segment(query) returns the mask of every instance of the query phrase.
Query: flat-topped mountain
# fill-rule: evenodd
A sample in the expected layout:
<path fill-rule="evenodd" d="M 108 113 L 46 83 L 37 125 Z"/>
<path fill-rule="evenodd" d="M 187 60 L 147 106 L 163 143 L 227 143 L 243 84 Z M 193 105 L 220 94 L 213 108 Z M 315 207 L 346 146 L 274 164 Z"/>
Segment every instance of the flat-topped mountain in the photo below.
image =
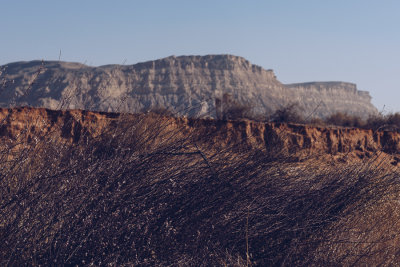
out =
<path fill-rule="evenodd" d="M 25 105 L 55 109 L 79 109 L 120 112 L 137 112 L 157 107 L 167 108 L 179 115 L 216 117 L 215 99 L 227 94 L 240 103 L 251 106 L 254 113 L 267 114 L 290 103 L 298 103 L 304 115 L 323 117 L 336 112 L 343 112 L 364 117 L 376 113 L 377 109 L 373 106 L 368 92 L 358 91 L 354 84 L 341 82 L 320 82 L 285 85 L 278 81 L 273 71 L 252 64 L 244 58 L 231 55 L 209 55 L 205 56 L 174 56 L 132 65 L 109 65 L 93 67 L 82 64 L 57 61 L 36 61 L 11 63 L 0 67 L 2 71 L 0 79 L 0 106 L 5 107 Z"/>
<path fill-rule="evenodd" d="M 363 91 L 357 90 L 356 84 L 344 82 L 308 82 L 306 83 L 286 84 L 285 86 L 294 91 L 297 96 L 296 101 L 311 106 L 318 106 L 317 113 L 321 115 L 332 114 L 338 111 L 356 115 L 363 117 L 367 114 L 372 114 L 377 112 L 376 108 L 371 103 L 371 97 L 367 91 Z M 364 110 L 366 114 L 359 113 Z"/>

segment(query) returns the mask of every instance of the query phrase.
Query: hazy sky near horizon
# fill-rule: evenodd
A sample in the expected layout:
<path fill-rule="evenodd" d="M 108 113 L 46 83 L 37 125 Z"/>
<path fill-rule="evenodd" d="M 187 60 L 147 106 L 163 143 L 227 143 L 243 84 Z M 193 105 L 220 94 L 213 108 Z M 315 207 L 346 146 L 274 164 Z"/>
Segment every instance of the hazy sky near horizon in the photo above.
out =
<path fill-rule="evenodd" d="M 385 112 L 400 111 L 400 0 L 338 0 L 332 1 L 310 0 L 250 0 L 246 1 L 232 0 L 154 0 L 138 1 L 72 0 L 66 1 L 44 0 L 0 0 L 0 65 L 17 61 L 26 61 L 35 59 L 58 60 L 61 49 L 61 60 L 79 62 L 95 66 L 107 64 L 131 64 L 176 55 L 232 54 L 244 57 L 252 63 L 274 71 L 280 81 L 286 83 L 313 81 L 343 81 L 357 83 L 358 89 L 369 91 L 377 108 L 381 111 L 385 104 Z"/>

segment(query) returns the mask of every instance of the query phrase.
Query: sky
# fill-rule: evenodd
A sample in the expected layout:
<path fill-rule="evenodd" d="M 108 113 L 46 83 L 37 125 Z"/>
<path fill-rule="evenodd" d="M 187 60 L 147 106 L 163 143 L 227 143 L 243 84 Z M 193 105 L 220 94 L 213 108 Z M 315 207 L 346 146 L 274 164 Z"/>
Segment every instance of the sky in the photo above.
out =
<path fill-rule="evenodd" d="M 278 79 L 283 83 L 318 81 L 343 81 L 356 83 L 359 90 L 369 91 L 374 105 L 383 113 L 400 111 L 400 1 L 396 0 L 301 0 L 197 0 L 78 0 L 0 0 L 0 66 L 12 62 L 38 59 L 72 61 L 94 66 L 109 64 L 131 64 L 176 55 L 231 54 L 244 57 L 252 63 L 274 71 Z"/>

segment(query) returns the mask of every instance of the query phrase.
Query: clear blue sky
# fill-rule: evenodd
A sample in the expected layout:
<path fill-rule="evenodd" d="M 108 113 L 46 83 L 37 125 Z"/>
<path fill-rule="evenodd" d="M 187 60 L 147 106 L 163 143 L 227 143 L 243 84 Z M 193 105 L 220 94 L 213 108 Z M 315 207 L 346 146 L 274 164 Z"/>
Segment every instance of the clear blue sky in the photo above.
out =
<path fill-rule="evenodd" d="M 57 60 L 61 49 L 61 60 L 79 62 L 94 66 L 106 64 L 130 64 L 175 55 L 235 54 L 267 69 L 274 69 L 278 79 L 284 83 L 311 81 L 328 81 L 337 80 L 357 83 L 359 89 L 370 91 L 375 105 L 380 109 L 386 104 L 385 111 L 400 111 L 400 1 L 396 0 L 301 0 L 266 0 L 262 1 L 242 0 L 144 0 L 140 1 L 70 0 L 66 1 L 52 0 L 0 0 L 0 65 L 15 61 L 39 59 Z"/>

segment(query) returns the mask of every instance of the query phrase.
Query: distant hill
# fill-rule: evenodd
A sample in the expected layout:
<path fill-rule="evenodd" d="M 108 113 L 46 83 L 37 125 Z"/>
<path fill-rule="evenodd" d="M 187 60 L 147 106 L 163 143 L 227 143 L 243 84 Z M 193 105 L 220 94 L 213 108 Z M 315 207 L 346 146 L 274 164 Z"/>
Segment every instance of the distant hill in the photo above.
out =
<path fill-rule="evenodd" d="M 237 101 L 246 105 L 250 105 L 255 113 L 266 114 L 290 103 L 298 103 L 301 111 L 306 115 L 324 117 L 336 112 L 342 112 L 365 117 L 378 111 L 371 103 L 371 98 L 368 92 L 357 90 L 355 84 L 340 82 L 316 82 L 285 85 L 278 81 L 273 71 L 252 64 L 244 58 L 231 55 L 208 55 L 206 56 L 174 56 L 132 65 L 108 65 L 97 67 L 91 67 L 83 64 L 57 61 L 36 61 L 11 63 L 0 67 L 2 71 L 0 87 L 0 106 L 5 107 L 25 105 L 55 109 L 79 109 L 115 112 L 136 112 L 158 107 L 168 108 L 179 115 L 215 117 L 215 98 L 228 93 Z"/>

